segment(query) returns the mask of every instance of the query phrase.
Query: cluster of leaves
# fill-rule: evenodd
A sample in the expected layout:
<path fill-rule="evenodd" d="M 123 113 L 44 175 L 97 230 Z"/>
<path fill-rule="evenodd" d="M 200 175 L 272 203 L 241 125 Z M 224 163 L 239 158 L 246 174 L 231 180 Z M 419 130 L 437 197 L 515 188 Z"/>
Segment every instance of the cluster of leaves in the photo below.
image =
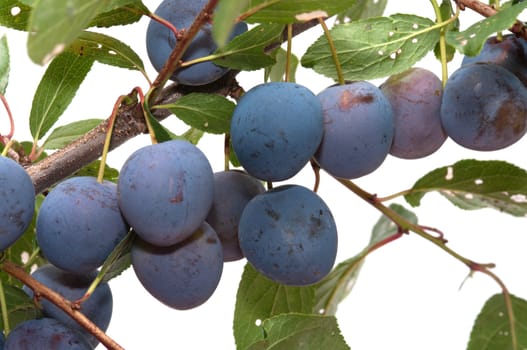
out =
<path fill-rule="evenodd" d="M 337 15 L 337 22 L 329 31 L 346 80 L 374 79 L 405 71 L 434 49 L 440 60 L 448 61 L 456 50 L 466 55 L 476 55 L 489 35 L 509 28 L 527 5 L 527 1 L 504 5 L 499 13 L 459 32 L 451 1 L 443 1 L 436 19 L 404 14 L 382 17 L 387 1 L 349 0 L 225 0 L 219 2 L 212 33 L 221 47 L 208 58 L 219 65 L 242 71 L 265 69 L 268 80 L 283 80 L 286 56 L 280 46 L 286 26 L 323 15 L 329 17 Z M 3 0 L 0 4 L 0 25 L 28 32 L 28 55 L 35 63 L 47 65 L 46 71 L 35 93 L 29 120 L 32 141 L 24 145 L 35 161 L 48 150 L 63 148 L 101 123 L 99 119 L 84 120 L 60 127 L 55 127 L 95 62 L 142 72 L 150 85 L 142 59 L 126 44 L 110 36 L 96 32 L 96 28 L 131 24 L 152 13 L 140 0 L 74 0 Z M 237 347 L 241 349 L 289 349 L 300 343 L 308 344 L 308 348 L 348 349 L 340 333 L 335 316 L 338 305 L 350 291 L 368 254 L 387 241 L 417 225 L 417 217 L 404 207 L 394 204 L 384 210 L 383 215 L 373 229 L 370 243 L 361 253 L 342 262 L 320 283 L 307 287 L 288 287 L 269 281 L 247 264 L 240 283 L 235 310 L 234 331 Z M 527 172 L 506 162 L 465 160 L 433 171 L 418 180 L 403 196 L 409 205 L 418 206 L 425 193 L 437 191 L 462 209 L 494 208 L 515 216 L 527 216 Z M 499 293 L 488 300 L 477 319 L 468 345 L 469 349 L 505 349 L 516 343 L 518 349 L 527 347 L 527 301 Z M 225 134 L 229 132 L 230 118 L 235 104 L 222 95 L 192 92 L 172 103 L 151 106 L 152 109 L 167 109 L 189 126 L 189 132 L 176 136 L 152 118 L 153 128 L 159 140 L 182 137 L 197 143 L 204 133 Z M 294 62 L 336 80 L 337 76 L 333 54 L 324 35 L 311 45 L 304 56 Z M 21 291 L 19 282 L 2 273 L 10 321 L 15 323 L 38 316 L 38 311 Z M 33 223 L 22 239 L 5 253 L 4 257 L 29 269 L 44 262 L 36 245 Z M 6 37 L 0 40 L 0 93 L 4 94 L 8 86 L 9 68 L 9 51 Z M 125 247 L 123 252 L 114 253 L 105 269 L 112 278 L 128 266 Z M 251 30 L 226 44 L 226 39 L 233 24 L 239 17 L 251 24 Z M 448 47 L 446 58 L 439 53 L 438 46 L 443 37 Z M 115 180 L 119 173 L 108 167 L 104 177 Z M 84 166 L 82 172 L 89 173 L 98 168 L 99 163 Z M 500 313 L 512 312 L 514 317 L 495 317 Z M 512 332 L 516 339 L 501 336 Z M 37 205 L 44 196 L 38 194 Z M 30 258 L 22 260 L 24 251 Z"/>

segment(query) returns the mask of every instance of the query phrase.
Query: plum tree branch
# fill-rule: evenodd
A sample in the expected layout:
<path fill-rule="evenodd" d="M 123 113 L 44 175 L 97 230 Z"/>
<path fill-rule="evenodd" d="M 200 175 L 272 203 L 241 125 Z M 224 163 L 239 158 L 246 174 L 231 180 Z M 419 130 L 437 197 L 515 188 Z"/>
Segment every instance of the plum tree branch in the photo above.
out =
<path fill-rule="evenodd" d="M 12 262 L 5 260 L 2 265 L 2 270 L 17 279 L 33 290 L 35 297 L 44 297 L 62 310 L 97 338 L 103 345 L 112 350 L 125 350 L 120 345 L 107 335 L 89 319 L 71 302 L 67 300 L 32 277 L 24 271 L 24 269 Z"/>

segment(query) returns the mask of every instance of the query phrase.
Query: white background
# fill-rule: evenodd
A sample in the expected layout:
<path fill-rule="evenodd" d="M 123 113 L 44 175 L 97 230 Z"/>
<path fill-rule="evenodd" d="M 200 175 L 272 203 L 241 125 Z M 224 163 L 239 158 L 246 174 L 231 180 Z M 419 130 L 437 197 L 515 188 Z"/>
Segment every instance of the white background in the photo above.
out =
<path fill-rule="evenodd" d="M 342 332 L 351 348 L 357 350 L 405 349 L 410 350 L 464 349 L 475 317 L 487 299 L 501 290 L 489 277 L 477 274 L 461 286 L 470 270 L 438 248 L 415 235 L 410 234 L 370 255 L 351 294 L 341 305 L 337 315 Z M 177 311 L 164 306 L 144 291 L 131 269 L 111 282 L 114 298 L 114 315 L 108 333 L 127 349 L 234 349 L 232 322 L 237 286 L 245 261 L 226 263 L 220 285 L 207 303 L 191 311 Z M 496 263 L 495 271 L 515 295 L 527 298 L 527 279 L 524 271 L 527 266 L 525 218 L 515 218 L 490 210 L 466 212 L 453 206 L 438 194 L 429 194 L 415 211 L 421 224 L 438 228 L 444 232 L 451 248 L 474 261 Z M 430 170 L 467 158 L 486 159 L 505 159 L 527 169 L 525 150 L 527 143 L 526 139 L 505 150 L 488 153 L 468 151 L 448 140 L 436 154 L 421 160 L 402 160 L 391 157 L 374 173 L 356 181 L 363 189 L 384 196 L 409 188 L 420 177 Z M 118 95 L 129 93 L 134 86 L 141 86 L 146 92 L 148 85 L 139 73 L 96 64 L 59 124 L 82 119 L 108 117 Z M 356 254 L 368 243 L 372 227 L 379 217 L 378 212 L 328 177 L 323 177 L 320 194 L 332 209 L 339 229 L 339 251 L 337 260 L 341 261 Z M 28 119 L 33 95 L 44 69 L 29 62 L 25 50 L 25 33 L 6 31 L 10 46 L 12 63 L 10 83 L 6 95 L 16 120 L 16 140 L 29 140 Z M 136 24 L 108 31 L 132 47 L 143 59 L 152 78 L 156 75 L 147 58 L 144 45 L 147 20 Z M 413 13 L 434 19 L 432 8 L 428 1 L 397 1 L 391 0 L 385 13 Z M 207 154 L 214 170 L 219 171 L 223 169 L 222 137 L 207 136 L 200 144 L 201 149 Z M 110 154 L 109 165 L 119 168 L 130 153 L 149 142 L 148 136 L 139 136 Z M 332 82 L 302 68 L 297 74 L 297 81 L 318 93 Z M 300 56 L 321 31 L 314 29 L 294 39 L 294 51 Z M 238 75 L 242 86 L 247 89 L 263 80 L 263 72 Z M 288 182 L 312 186 L 314 178 L 308 168 Z M 440 74 L 440 65 L 431 55 L 416 64 Z M 467 10 L 461 16 L 463 29 L 478 18 Z M 0 131 L 6 134 L 8 123 L 3 109 L 0 113 Z M 165 123 L 180 130 L 185 129 L 174 117 Z M 450 65 L 451 72 L 458 67 L 461 58 L 459 54 Z M 154 10 L 160 1 L 148 0 L 144 3 Z M 394 202 L 406 204 L 400 197 Z M 378 85 L 382 80 L 372 82 Z"/>

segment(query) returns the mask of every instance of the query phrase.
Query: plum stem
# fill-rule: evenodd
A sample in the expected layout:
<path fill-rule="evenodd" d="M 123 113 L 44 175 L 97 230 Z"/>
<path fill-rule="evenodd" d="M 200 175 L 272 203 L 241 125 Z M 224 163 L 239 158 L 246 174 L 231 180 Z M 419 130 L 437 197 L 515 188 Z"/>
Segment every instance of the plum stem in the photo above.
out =
<path fill-rule="evenodd" d="M 329 46 L 333 61 L 337 72 L 338 82 L 341 86 L 345 84 L 345 80 L 341 64 L 339 59 L 337 50 L 334 44 L 334 42 L 329 29 L 323 18 L 318 18 L 318 21 L 322 28 L 327 41 Z"/>
<path fill-rule="evenodd" d="M 444 88 L 448 79 L 447 51 L 446 40 L 446 34 L 445 27 L 442 27 L 440 30 L 439 46 L 440 54 L 440 58 L 442 69 L 442 84 L 443 88 Z M 443 22 L 440 6 L 438 4 L 436 0 L 430 0 L 436 16 L 436 20 L 439 24 Z M 457 8 L 456 11 L 459 12 L 459 8 Z"/>
<path fill-rule="evenodd" d="M 2 102 L 7 113 L 9 120 L 10 125 L 10 129 L 9 133 L 2 138 L 3 139 L 8 138 L 6 139 L 10 139 L 12 138 L 14 134 L 15 126 L 14 119 L 7 100 L 4 95 L 0 93 L 0 99 Z"/>
<path fill-rule="evenodd" d="M 10 261 L 4 261 L 1 266 L 2 270 L 23 283 L 33 291 L 36 298 L 44 297 L 62 310 L 94 336 L 108 349 L 113 350 L 125 350 L 118 343 L 107 335 L 96 325 L 76 308 L 74 304 L 35 279 L 31 276 L 19 266 Z"/>
<path fill-rule="evenodd" d="M 292 24 L 288 24 L 287 27 L 287 40 L 286 59 L 285 74 L 284 78 L 285 82 L 291 82 L 291 76 L 292 78 L 291 69 L 291 65 L 292 49 L 292 45 L 293 33 Z"/>
<path fill-rule="evenodd" d="M 2 280 L 0 278 L 0 310 L 2 314 L 3 328 L 6 336 L 8 335 L 10 331 L 10 327 L 8 311 L 5 295 L 5 293 Z"/>

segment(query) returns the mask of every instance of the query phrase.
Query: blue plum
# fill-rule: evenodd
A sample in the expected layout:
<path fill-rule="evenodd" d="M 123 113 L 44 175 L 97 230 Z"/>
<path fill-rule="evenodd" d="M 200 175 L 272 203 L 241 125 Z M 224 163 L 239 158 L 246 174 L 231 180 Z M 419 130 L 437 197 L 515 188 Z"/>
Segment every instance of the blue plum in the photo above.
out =
<path fill-rule="evenodd" d="M 9 333 L 6 340 L 4 350 L 91 350 L 93 348 L 80 333 L 68 327 L 59 321 L 51 318 L 44 318 L 40 319 L 35 319 L 26 321 L 19 324 Z"/>
<path fill-rule="evenodd" d="M 224 261 L 235 261 L 243 258 L 243 254 L 239 246 L 238 235 L 238 226 L 241 215 L 246 204 L 255 196 L 265 191 L 263 184 L 258 180 L 251 176 L 241 171 L 232 170 L 230 171 L 223 171 L 214 173 L 214 198 L 212 207 L 205 221 L 215 230 L 222 244 L 223 250 Z"/>
<path fill-rule="evenodd" d="M 156 21 L 152 20 L 148 25 L 146 38 L 147 52 L 150 60 L 155 69 L 159 72 L 166 62 L 177 43 L 177 40 L 174 34 L 170 29 Z M 187 29 L 192 23 L 200 11 L 207 2 L 206 0 L 196 0 L 192 1 L 180 0 L 164 0 L 155 11 L 155 14 L 173 24 L 178 30 Z M 195 86 L 204 85 L 213 82 L 228 72 L 227 68 L 219 66 L 209 61 L 203 62 L 179 69 L 172 75 L 171 79 L 181 84 Z M 185 52 L 182 58 L 183 61 L 189 61 L 210 55 L 218 48 L 212 37 L 212 24 L 207 24 L 202 27 Z M 247 23 L 241 22 L 236 24 L 230 37 L 230 40 L 248 30 Z"/>
<path fill-rule="evenodd" d="M 299 172 L 314 154 L 321 141 L 323 132 L 323 121 L 322 106 L 316 96 L 307 88 L 298 84 L 285 82 L 274 82 L 255 86 L 242 96 L 234 111 L 231 122 L 231 139 L 233 148 L 241 164 L 249 174 L 262 180 L 271 181 L 282 181 L 290 178 Z"/>
<path fill-rule="evenodd" d="M 297 185 L 283 185 L 255 197 L 247 204 L 242 214 L 239 225 L 239 238 L 240 246 L 246 258 L 260 273 L 277 282 L 288 285 L 308 285 L 318 282 L 330 272 L 335 261 L 338 241 L 336 225 L 330 210 L 321 198 L 314 192 L 304 187 Z"/>
<path fill-rule="evenodd" d="M 441 107 L 441 120 L 447 135 L 460 145 L 469 149 L 483 151 L 494 151 L 510 146 L 519 140 L 527 130 L 527 90 L 516 76 L 506 69 L 498 65 L 489 63 L 476 63 L 460 67 L 450 76 L 444 89 Z"/>
<path fill-rule="evenodd" d="M 357 178 L 373 172 L 383 163 L 390 150 L 394 134 L 394 124 L 393 111 L 389 101 L 377 86 L 365 81 L 358 81 L 343 85 L 337 85 L 329 87 L 318 94 L 324 110 L 324 136 L 315 157 L 322 169 L 335 176 L 343 178 Z"/>
<path fill-rule="evenodd" d="M 443 144 L 447 137 L 441 123 L 440 110 L 443 89 L 441 80 L 432 72 L 426 69 L 415 67 L 401 73 L 390 76 L 379 88 L 391 103 L 394 120 L 394 137 L 390 150 L 390 154 L 405 159 L 413 159 L 425 157 L 437 151 Z"/>
<path fill-rule="evenodd" d="M 10 158 L 0 156 L 0 197 L 2 200 L 0 202 L 0 252 L 13 244 L 24 232 L 29 225 L 34 214 L 35 196 L 35 190 L 31 179 L 22 166 Z"/>
<path fill-rule="evenodd" d="M 49 288 L 61 295 L 68 300 L 75 301 L 83 297 L 86 292 L 97 275 L 95 272 L 85 275 L 77 275 L 69 273 L 57 268 L 50 264 L 46 264 L 41 266 L 32 273 L 32 277 Z M 113 298 L 111 290 L 107 283 L 100 283 L 88 299 L 82 303 L 80 311 L 105 332 L 110 324 L 113 308 Z M 63 311 L 51 302 L 46 299 L 40 299 L 40 305 L 45 316 L 58 320 L 69 327 L 78 331 L 85 336 L 89 343 L 94 347 L 98 344 L 98 340 L 88 332 Z M 33 291 L 25 285 L 23 289 L 30 298 L 34 297 Z"/>
<path fill-rule="evenodd" d="M 83 274 L 91 272 L 98 268 L 128 232 L 129 228 L 120 211 L 117 199 L 117 187 L 115 183 L 106 181 L 99 183 L 95 177 L 83 176 L 66 179 L 50 191 L 41 205 L 37 220 L 37 241 L 45 257 L 55 266 L 72 273 Z"/>
<path fill-rule="evenodd" d="M 142 239 L 152 244 L 160 246 L 168 246 L 173 245 L 187 238 L 199 227 L 206 217 L 212 204 L 214 189 L 214 182 L 212 169 L 205 155 L 195 145 L 179 139 L 158 144 L 146 146 L 134 152 L 126 161 L 121 170 L 118 183 L 118 192 L 120 208 L 127 221 Z"/>
<path fill-rule="evenodd" d="M 135 273 L 139 280 L 148 292 L 159 301 L 170 307 L 181 310 L 191 309 L 200 305 L 210 298 L 219 283 L 223 268 L 223 260 L 222 247 L 218 236 L 210 226 L 204 222 L 196 232 L 186 240 L 178 244 L 168 247 L 157 247 L 141 240 L 136 240 L 132 248 L 132 265 Z"/>
<path fill-rule="evenodd" d="M 527 86 L 527 41 L 513 34 L 503 36 L 501 39 L 495 36 L 489 37 L 485 42 L 479 54 L 475 56 L 463 56 L 462 65 L 466 65 L 474 63 L 492 63 L 497 64 L 507 69 L 517 76 L 523 84 Z"/>

